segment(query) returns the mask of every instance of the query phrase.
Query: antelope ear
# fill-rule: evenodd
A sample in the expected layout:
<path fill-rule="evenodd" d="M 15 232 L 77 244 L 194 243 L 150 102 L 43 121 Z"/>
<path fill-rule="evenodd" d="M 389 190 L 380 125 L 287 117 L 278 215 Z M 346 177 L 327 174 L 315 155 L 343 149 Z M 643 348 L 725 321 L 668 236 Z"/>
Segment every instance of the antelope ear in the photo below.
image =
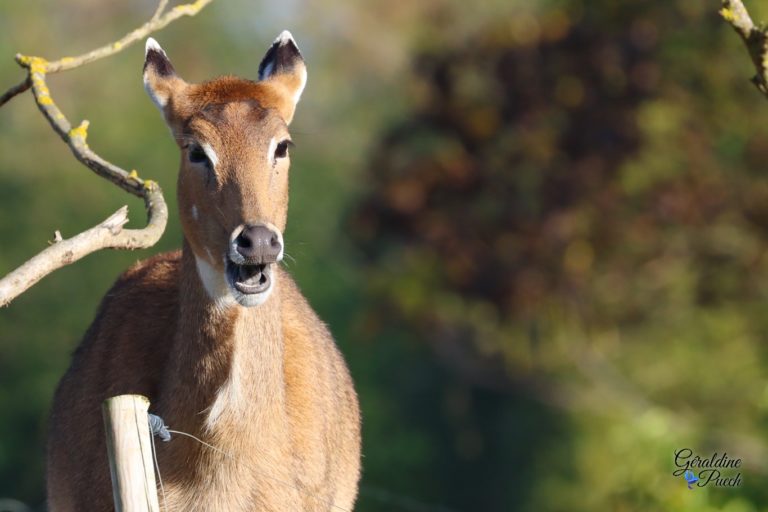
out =
<path fill-rule="evenodd" d="M 178 77 L 171 63 L 163 49 L 160 47 L 156 40 L 151 37 L 147 39 L 145 49 L 145 59 L 143 71 L 143 80 L 145 89 L 152 100 L 162 112 L 176 90 L 185 85 L 185 81 Z"/>
<path fill-rule="evenodd" d="M 280 103 L 276 107 L 287 123 L 291 122 L 298 102 L 306 84 L 307 72 L 303 58 L 290 32 L 285 29 L 275 40 L 266 53 L 258 69 L 260 80 L 274 85 L 282 97 Z"/>

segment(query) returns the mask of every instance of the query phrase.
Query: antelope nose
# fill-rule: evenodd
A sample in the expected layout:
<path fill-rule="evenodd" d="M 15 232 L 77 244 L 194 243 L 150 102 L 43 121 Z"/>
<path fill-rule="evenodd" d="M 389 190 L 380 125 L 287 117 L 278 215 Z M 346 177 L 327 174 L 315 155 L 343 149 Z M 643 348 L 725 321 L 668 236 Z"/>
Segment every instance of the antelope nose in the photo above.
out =
<path fill-rule="evenodd" d="M 238 253 L 245 258 L 247 262 L 252 263 L 264 264 L 276 262 L 278 257 L 282 250 L 279 234 L 275 231 L 263 225 L 246 225 L 237 237 L 235 241 L 235 246 Z"/>

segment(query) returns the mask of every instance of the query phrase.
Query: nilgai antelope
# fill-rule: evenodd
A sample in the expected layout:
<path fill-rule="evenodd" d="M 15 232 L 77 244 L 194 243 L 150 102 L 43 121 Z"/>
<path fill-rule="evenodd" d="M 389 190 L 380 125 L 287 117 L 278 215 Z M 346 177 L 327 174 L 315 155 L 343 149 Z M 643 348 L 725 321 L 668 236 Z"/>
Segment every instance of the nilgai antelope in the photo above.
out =
<path fill-rule="evenodd" d="M 294 39 L 286 30 L 272 43 L 258 69 L 258 82 L 227 76 L 196 85 L 180 79 L 161 47 L 152 39 L 147 40 L 143 78 L 147 92 L 159 108 L 182 152 L 178 181 L 178 203 L 184 237 L 181 251 L 155 256 L 130 268 L 107 293 L 55 394 L 48 444 L 47 480 L 50 511 L 104 511 L 114 509 L 100 407 L 104 398 L 128 393 L 149 396 L 153 411 L 172 428 L 197 436 L 218 449 L 214 450 L 181 435 L 156 447 L 165 494 L 159 501 L 171 511 L 272 511 L 276 512 L 353 510 L 360 470 L 360 424 L 358 402 L 348 370 L 329 332 L 306 301 L 289 275 L 278 265 L 284 254 L 283 231 L 286 227 L 290 138 L 288 127 L 306 80 L 306 67 Z"/>

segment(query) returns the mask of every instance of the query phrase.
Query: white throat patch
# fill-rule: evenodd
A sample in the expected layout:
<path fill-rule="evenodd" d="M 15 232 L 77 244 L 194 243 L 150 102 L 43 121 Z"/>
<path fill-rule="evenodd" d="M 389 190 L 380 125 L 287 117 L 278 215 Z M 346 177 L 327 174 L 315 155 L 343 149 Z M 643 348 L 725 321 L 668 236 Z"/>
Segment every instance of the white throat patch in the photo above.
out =
<path fill-rule="evenodd" d="M 195 255 L 195 258 L 198 274 L 209 297 L 213 300 L 216 306 L 223 309 L 235 305 L 236 302 L 231 292 L 223 272 L 219 272 L 210 264 L 205 260 Z"/>
<path fill-rule="evenodd" d="M 220 309 L 225 309 L 239 304 L 246 307 L 252 307 L 261 305 L 271 296 L 277 284 L 277 271 L 271 273 L 272 284 L 269 289 L 262 293 L 251 295 L 241 295 L 235 296 L 228 282 L 224 273 L 217 270 L 206 260 L 195 255 L 196 266 L 199 276 L 209 298 L 213 301 L 215 306 Z M 210 257 L 210 250 L 207 251 Z M 282 250 L 279 257 L 282 257 Z"/>

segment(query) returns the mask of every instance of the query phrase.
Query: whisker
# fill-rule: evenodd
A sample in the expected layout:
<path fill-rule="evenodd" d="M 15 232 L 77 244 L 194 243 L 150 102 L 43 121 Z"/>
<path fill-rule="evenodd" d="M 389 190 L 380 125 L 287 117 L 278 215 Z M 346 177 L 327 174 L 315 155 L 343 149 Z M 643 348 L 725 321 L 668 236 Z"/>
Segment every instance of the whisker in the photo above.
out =
<path fill-rule="evenodd" d="M 168 512 L 167 500 L 165 491 L 164 486 L 160 472 L 157 456 L 154 438 L 154 434 L 150 435 L 151 441 L 152 452 L 155 468 L 157 475 L 163 501 L 163 508 Z"/>
<path fill-rule="evenodd" d="M 226 225 L 226 218 L 224 213 L 219 204 L 214 203 L 214 205 L 220 216 L 220 221 L 221 219 L 222 224 Z"/>

